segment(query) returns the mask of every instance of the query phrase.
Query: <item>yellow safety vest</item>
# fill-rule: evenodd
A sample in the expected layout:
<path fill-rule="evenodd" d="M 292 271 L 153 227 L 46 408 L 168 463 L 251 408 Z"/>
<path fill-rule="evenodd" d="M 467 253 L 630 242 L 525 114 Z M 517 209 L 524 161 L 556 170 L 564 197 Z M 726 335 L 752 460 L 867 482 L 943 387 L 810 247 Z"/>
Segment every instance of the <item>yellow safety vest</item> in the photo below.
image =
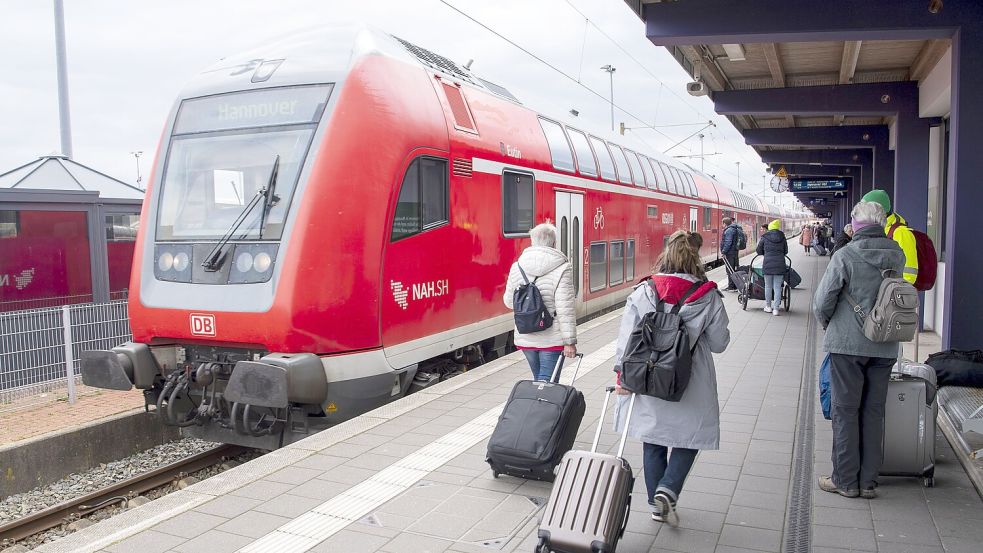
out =
<path fill-rule="evenodd" d="M 905 255 L 906 260 L 903 272 L 903 278 L 910 283 L 914 283 L 918 275 L 918 264 L 916 240 L 914 235 L 908 227 L 905 219 L 896 213 L 893 213 L 887 217 L 885 228 L 885 233 L 898 243 Z M 897 224 L 898 225 L 891 236 L 891 228 Z"/>

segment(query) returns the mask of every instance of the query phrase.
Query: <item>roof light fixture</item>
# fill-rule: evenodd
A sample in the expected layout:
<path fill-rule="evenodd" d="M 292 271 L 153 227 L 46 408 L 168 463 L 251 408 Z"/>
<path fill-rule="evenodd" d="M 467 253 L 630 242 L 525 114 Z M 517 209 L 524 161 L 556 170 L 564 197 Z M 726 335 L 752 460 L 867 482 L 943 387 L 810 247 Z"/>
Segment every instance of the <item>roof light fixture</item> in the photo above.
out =
<path fill-rule="evenodd" d="M 723 44 L 722 47 L 727 55 L 728 61 L 745 61 L 746 57 L 745 50 L 741 44 Z"/>

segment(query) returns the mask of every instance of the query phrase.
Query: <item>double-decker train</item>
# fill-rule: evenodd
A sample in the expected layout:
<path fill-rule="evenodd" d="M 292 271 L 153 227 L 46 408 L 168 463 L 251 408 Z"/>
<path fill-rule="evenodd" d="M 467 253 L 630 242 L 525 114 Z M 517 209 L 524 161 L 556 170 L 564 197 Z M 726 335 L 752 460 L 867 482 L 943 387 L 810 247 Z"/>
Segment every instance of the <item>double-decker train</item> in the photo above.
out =
<path fill-rule="evenodd" d="M 585 318 L 619 305 L 650 268 L 671 233 L 681 227 L 704 234 L 703 259 L 716 262 L 721 217 L 732 214 L 744 226 L 753 249 L 759 223 L 779 217 L 794 225 L 800 214 L 785 213 L 656 153 L 627 148 L 625 141 L 569 126 L 525 107 L 504 87 L 482 79 L 444 57 L 366 26 L 344 26 L 303 33 L 221 61 L 200 74 L 185 88 L 168 118 L 141 217 L 128 303 L 134 340 L 111 350 L 85 353 L 82 378 L 91 385 L 115 389 L 140 388 L 166 423 L 186 427 L 191 434 L 218 441 L 272 449 L 433 384 L 441 378 L 509 351 L 513 318 L 501 300 L 510 265 L 529 243 L 528 229 L 550 219 L 559 229 L 559 246 L 574 266 L 577 317 Z"/>

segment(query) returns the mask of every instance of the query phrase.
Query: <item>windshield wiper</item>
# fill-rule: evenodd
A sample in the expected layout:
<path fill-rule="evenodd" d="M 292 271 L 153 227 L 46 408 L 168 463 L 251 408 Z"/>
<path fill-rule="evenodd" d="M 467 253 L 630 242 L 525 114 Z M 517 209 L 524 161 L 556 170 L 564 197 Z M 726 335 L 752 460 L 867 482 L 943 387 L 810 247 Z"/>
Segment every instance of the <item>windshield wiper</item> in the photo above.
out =
<path fill-rule="evenodd" d="M 279 197 L 272 193 L 275 187 L 278 172 L 280 156 L 276 155 L 270 177 L 266 187 L 260 189 L 240 213 L 230 227 L 206 257 L 201 264 L 205 271 L 214 272 L 220 269 L 224 261 L 225 257 L 223 250 L 224 246 L 228 244 L 232 237 L 261 200 L 265 203 L 261 217 L 261 223 L 265 225 L 265 220 L 268 210 L 279 201 Z M 260 239 L 262 236 L 262 225 L 260 231 Z"/>

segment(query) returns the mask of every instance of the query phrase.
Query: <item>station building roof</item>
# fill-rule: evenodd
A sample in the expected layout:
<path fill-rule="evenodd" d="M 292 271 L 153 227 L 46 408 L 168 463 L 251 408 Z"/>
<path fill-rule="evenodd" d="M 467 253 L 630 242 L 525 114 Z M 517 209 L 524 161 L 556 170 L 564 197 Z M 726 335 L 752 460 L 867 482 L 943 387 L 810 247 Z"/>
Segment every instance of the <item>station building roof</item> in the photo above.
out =
<path fill-rule="evenodd" d="M 143 200 L 145 191 L 63 156 L 45 156 L 0 175 L 0 189 L 32 190 L 79 191 L 97 192 L 100 198 L 107 199 Z"/>

